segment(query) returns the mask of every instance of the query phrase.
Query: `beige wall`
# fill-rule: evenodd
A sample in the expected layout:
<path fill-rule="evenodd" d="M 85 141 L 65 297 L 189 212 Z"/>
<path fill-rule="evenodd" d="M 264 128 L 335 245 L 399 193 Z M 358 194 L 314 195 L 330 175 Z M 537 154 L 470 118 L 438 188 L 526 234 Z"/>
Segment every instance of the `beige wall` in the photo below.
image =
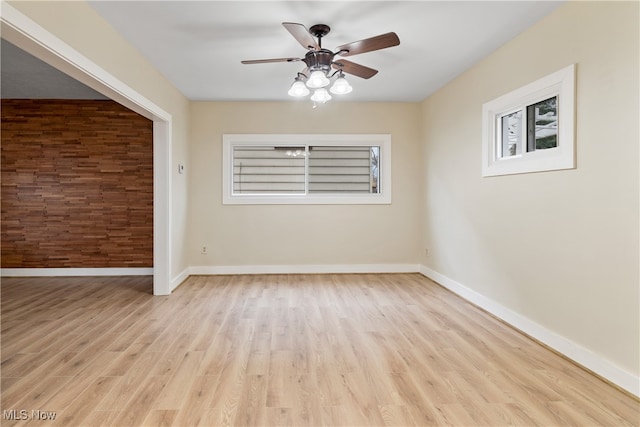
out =
<path fill-rule="evenodd" d="M 191 217 L 190 260 L 194 266 L 377 264 L 396 264 L 417 263 L 419 259 L 420 194 L 419 103 L 346 103 L 338 101 L 313 109 L 310 101 L 296 102 L 265 103 L 193 102 L 191 112 L 191 178 L 190 190 L 192 194 Z M 392 205 L 222 205 L 222 137 L 223 133 L 268 133 L 275 134 L 310 133 L 387 133 L 392 135 Z M 208 245 L 208 254 L 203 256 L 198 248 Z"/>
<path fill-rule="evenodd" d="M 188 123 L 189 101 L 174 87 L 118 33 L 89 6 L 85 2 L 67 1 L 10 1 L 12 6 L 108 72 L 172 115 L 172 174 L 171 178 L 172 194 L 170 217 L 171 225 L 172 262 L 170 273 L 173 278 L 187 267 L 186 247 L 188 192 L 186 175 L 177 175 L 177 162 L 186 163 L 188 159 Z"/>
<path fill-rule="evenodd" d="M 422 118 L 426 190 L 423 245 L 430 248 L 430 256 L 423 260 L 426 266 L 591 351 L 632 374 L 638 375 L 640 326 L 639 311 L 639 171 L 638 2 L 572 2 L 563 6 L 423 102 Z M 577 169 L 572 170 L 485 178 L 481 177 L 481 111 L 483 103 L 570 64 L 577 63 L 577 102 L 576 107 Z"/>

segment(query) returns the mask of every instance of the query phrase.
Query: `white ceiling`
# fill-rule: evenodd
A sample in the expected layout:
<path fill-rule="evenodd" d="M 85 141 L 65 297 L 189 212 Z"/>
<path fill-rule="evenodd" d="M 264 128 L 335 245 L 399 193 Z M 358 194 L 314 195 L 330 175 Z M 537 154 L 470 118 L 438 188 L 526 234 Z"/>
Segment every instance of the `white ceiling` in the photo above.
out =
<path fill-rule="evenodd" d="M 304 68 L 303 62 L 242 65 L 241 60 L 304 56 L 306 50 L 282 27 L 281 22 L 297 22 L 309 27 L 318 23 L 328 24 L 332 30 L 323 40 L 323 47 L 333 50 L 339 45 L 393 31 L 398 33 L 400 46 L 348 57 L 351 61 L 379 70 L 378 74 L 368 80 L 346 75 L 354 90 L 344 98 L 350 101 L 421 101 L 512 38 L 548 14 L 563 2 L 541 1 L 224 1 L 99 1 L 89 0 L 89 4 L 190 100 L 230 100 L 235 101 L 292 100 L 286 93 L 297 73 Z M 100 99 L 101 95 L 3 40 L 1 50 L 2 98 L 77 98 Z"/>
<path fill-rule="evenodd" d="M 243 65 L 240 60 L 304 56 L 306 50 L 282 27 L 281 22 L 299 22 L 307 27 L 319 23 L 328 24 L 332 30 L 323 40 L 323 47 L 333 50 L 339 45 L 392 31 L 397 33 L 401 42 L 399 46 L 349 57 L 353 61 L 380 71 L 368 81 L 351 75 L 347 77 L 355 90 L 346 96 L 351 101 L 420 101 L 556 8 L 560 2 L 496 1 L 251 1 L 89 1 L 90 5 L 133 45 L 190 100 L 288 100 L 287 91 L 297 72 L 305 68 L 302 62 Z"/>

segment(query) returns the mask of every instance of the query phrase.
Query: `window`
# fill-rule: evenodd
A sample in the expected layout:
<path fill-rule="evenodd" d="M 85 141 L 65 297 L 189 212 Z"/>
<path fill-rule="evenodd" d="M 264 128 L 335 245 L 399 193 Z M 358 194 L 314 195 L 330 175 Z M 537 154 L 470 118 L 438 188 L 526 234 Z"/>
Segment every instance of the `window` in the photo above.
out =
<path fill-rule="evenodd" d="M 388 204 L 391 200 L 390 157 L 390 135 L 253 135 L 228 134 L 223 136 L 223 204 Z"/>
<path fill-rule="evenodd" d="M 544 171 L 575 168 L 574 143 L 574 64 L 482 105 L 483 107 L 483 176 L 491 176 Z"/>

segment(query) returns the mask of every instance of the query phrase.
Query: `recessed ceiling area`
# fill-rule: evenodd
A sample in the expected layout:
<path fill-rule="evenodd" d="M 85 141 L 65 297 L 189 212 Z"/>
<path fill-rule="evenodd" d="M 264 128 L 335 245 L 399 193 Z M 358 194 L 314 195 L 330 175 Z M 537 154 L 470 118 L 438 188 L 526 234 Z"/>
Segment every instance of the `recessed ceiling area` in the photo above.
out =
<path fill-rule="evenodd" d="M 2 39 L 0 47 L 1 75 L 0 95 L 4 99 L 85 99 L 96 100 L 108 98 L 33 56 L 7 41 Z"/>

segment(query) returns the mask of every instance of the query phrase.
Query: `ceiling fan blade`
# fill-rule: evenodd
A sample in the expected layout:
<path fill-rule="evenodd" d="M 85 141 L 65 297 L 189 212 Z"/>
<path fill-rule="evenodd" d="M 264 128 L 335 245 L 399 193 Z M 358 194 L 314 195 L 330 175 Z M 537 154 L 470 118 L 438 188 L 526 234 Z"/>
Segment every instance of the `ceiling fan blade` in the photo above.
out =
<path fill-rule="evenodd" d="M 304 25 L 298 23 L 285 22 L 281 23 L 299 43 L 306 49 L 319 49 L 319 46 L 317 42 Z"/>
<path fill-rule="evenodd" d="M 378 73 L 378 70 L 373 69 L 353 62 L 342 59 L 339 59 L 332 64 L 335 69 L 341 70 L 346 73 L 354 75 L 365 79 L 369 79 Z"/>
<path fill-rule="evenodd" d="M 295 58 L 291 57 L 289 58 L 277 58 L 271 59 L 249 60 L 244 60 L 240 62 L 243 64 L 260 64 L 264 63 L 285 62 L 295 62 L 303 60 L 300 58 Z"/>
<path fill-rule="evenodd" d="M 392 32 L 362 40 L 346 44 L 338 47 L 337 52 L 342 56 L 349 56 L 386 48 L 399 45 L 400 41 L 396 33 Z"/>

